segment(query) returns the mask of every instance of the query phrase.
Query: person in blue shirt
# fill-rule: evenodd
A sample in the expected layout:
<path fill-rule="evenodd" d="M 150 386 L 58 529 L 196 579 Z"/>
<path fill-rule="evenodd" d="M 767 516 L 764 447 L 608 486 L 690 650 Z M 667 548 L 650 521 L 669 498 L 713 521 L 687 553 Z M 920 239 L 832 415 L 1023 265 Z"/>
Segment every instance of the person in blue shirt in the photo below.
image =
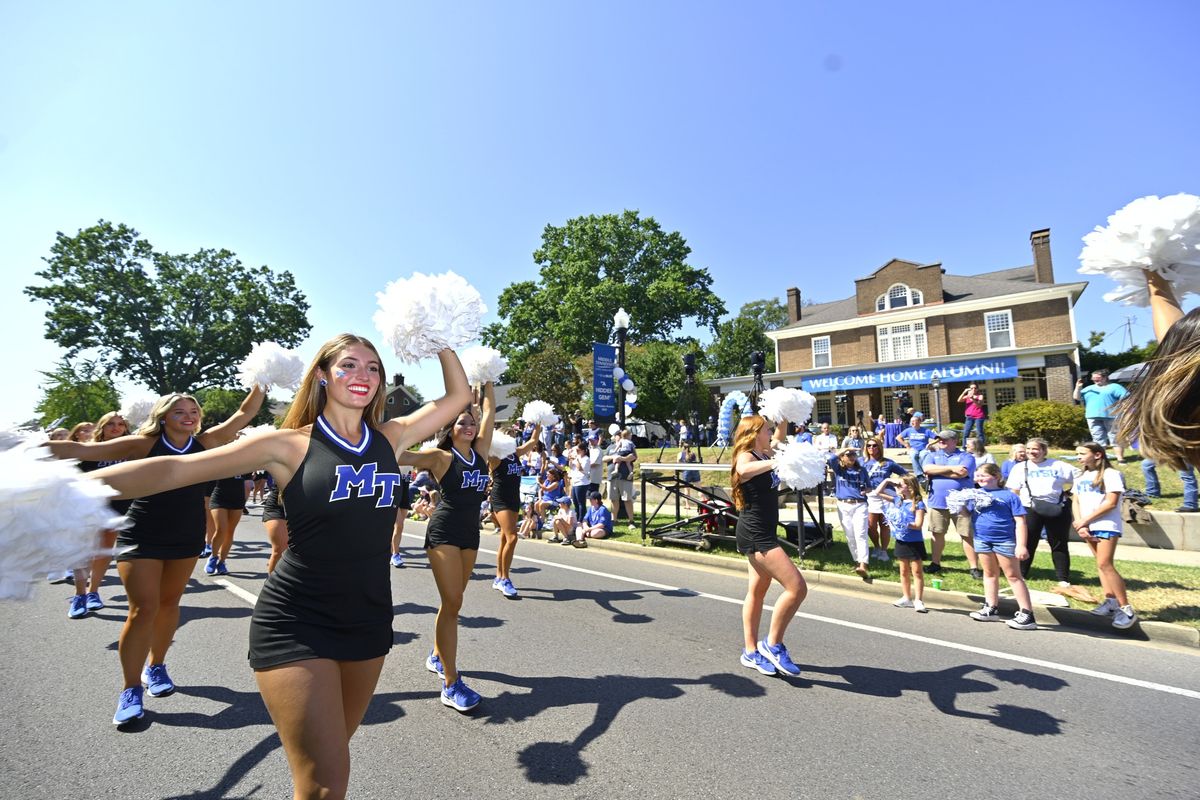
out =
<path fill-rule="evenodd" d="M 952 517 L 956 532 L 962 540 L 964 553 L 969 563 L 971 577 L 981 579 L 983 575 L 978 566 L 978 561 L 972 546 L 972 522 L 969 514 L 951 515 L 947 506 L 947 495 L 951 490 L 972 488 L 976 466 L 975 459 L 971 454 L 957 448 L 958 432 L 951 430 L 944 430 L 937 434 L 941 447 L 924 459 L 923 469 L 931 484 L 931 493 L 927 505 L 933 542 L 931 563 L 925 570 L 930 573 L 938 573 L 941 568 L 940 564 L 945 544 L 945 538 Z"/>
<path fill-rule="evenodd" d="M 603 505 L 600 491 L 591 491 L 588 495 L 589 506 L 584 517 L 578 528 L 575 540 L 578 547 L 586 547 L 586 538 L 605 538 L 611 535 L 613 530 L 613 519 L 610 511 Z"/>
<path fill-rule="evenodd" d="M 1091 373 L 1092 384 L 1085 387 L 1082 377 L 1078 380 L 1073 395 L 1075 400 L 1084 404 L 1086 421 L 1094 441 L 1106 446 L 1115 448 L 1117 464 L 1124 463 L 1124 445 L 1116 441 L 1115 422 L 1113 411 L 1114 405 L 1128 394 L 1127 390 L 1120 384 L 1110 382 L 1108 378 L 1109 372 L 1106 368 Z"/>
<path fill-rule="evenodd" d="M 897 435 L 897 441 L 909 451 L 912 462 L 913 471 L 919 478 L 924 476 L 921 457 L 929 442 L 929 435 L 922 426 L 923 416 L 920 412 L 915 412 L 911 419 L 910 425 Z"/>
<path fill-rule="evenodd" d="M 911 608 L 920 613 L 928 613 L 923 601 L 924 579 L 923 562 L 926 557 L 923 528 L 926 509 L 919 484 L 915 476 L 909 473 L 885 478 L 873 492 L 868 496 L 888 505 L 896 539 L 895 554 L 900 567 L 902 597 L 892 604 L 899 608 Z"/>
<path fill-rule="evenodd" d="M 867 469 L 869 489 L 876 490 L 888 477 L 907 475 L 907 471 L 893 460 L 885 456 L 883 444 L 880 438 L 871 438 L 866 441 L 864 451 L 864 465 Z M 874 494 L 867 494 L 868 533 L 873 549 L 872 554 L 878 561 L 889 562 L 888 550 L 890 537 L 889 529 L 884 517 L 882 499 Z"/>
<path fill-rule="evenodd" d="M 798 431 L 793 438 L 797 443 L 813 443 L 813 436 L 804 423 L 797 424 Z"/>
<path fill-rule="evenodd" d="M 1030 593 L 1021 573 L 1020 562 L 1028 556 L 1025 509 L 1017 495 L 1003 487 L 1000 468 L 994 464 L 982 464 L 976 470 L 975 483 L 990 496 L 990 502 L 973 501 L 971 513 L 974 519 L 974 543 L 979 561 L 983 566 L 983 578 L 985 601 L 978 611 L 971 612 L 970 616 L 977 621 L 999 620 L 999 574 L 1002 569 L 1020 609 L 1007 623 L 1010 628 L 1021 630 L 1033 630 L 1037 628 L 1033 615 Z"/>
<path fill-rule="evenodd" d="M 871 554 L 867 532 L 867 516 L 866 493 L 870 489 L 867 468 L 858 461 L 858 452 L 853 448 L 843 448 L 829 458 L 827 463 L 834 478 L 834 492 L 836 496 L 839 518 L 852 557 L 857 565 L 854 571 L 869 583 L 869 561 Z"/>

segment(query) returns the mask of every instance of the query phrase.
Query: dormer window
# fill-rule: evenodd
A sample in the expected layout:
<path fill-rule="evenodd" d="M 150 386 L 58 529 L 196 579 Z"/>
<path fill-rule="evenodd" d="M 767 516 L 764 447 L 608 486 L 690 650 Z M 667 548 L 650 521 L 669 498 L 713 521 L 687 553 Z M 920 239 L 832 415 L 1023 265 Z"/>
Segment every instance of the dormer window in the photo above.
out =
<path fill-rule="evenodd" d="M 904 308 L 910 306 L 922 305 L 923 301 L 922 293 L 918 290 L 912 289 L 904 284 L 893 284 L 886 293 L 879 296 L 876 302 L 876 310 L 881 311 Z"/>

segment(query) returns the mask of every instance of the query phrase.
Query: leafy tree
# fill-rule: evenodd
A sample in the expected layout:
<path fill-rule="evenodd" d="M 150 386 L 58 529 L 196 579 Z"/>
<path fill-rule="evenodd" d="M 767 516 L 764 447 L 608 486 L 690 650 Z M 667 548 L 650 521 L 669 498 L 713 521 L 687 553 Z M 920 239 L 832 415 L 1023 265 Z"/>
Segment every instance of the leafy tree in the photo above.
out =
<path fill-rule="evenodd" d="M 63 359 L 53 371 L 40 373 L 48 379 L 42 386 L 43 396 L 36 407 L 40 425 L 44 426 L 61 417 L 65 417 L 67 426 L 86 421 L 95 422 L 104 414 L 119 409 L 121 404 L 119 395 L 110 377 L 102 372 L 94 362 L 86 361 L 74 364 L 68 359 Z"/>
<path fill-rule="evenodd" d="M 246 391 L 241 389 L 229 389 L 218 387 L 210 387 L 196 391 L 195 396 L 203 410 L 203 425 L 206 429 L 223 422 L 235 414 L 246 397 Z M 276 424 L 275 416 L 270 409 L 272 402 L 269 396 L 249 425 Z"/>
<path fill-rule="evenodd" d="M 701 422 L 716 411 L 712 395 L 699 380 L 689 388 L 686 383 L 682 355 L 695 350 L 696 346 L 691 343 L 681 345 L 667 342 L 650 342 L 629 347 L 626 353 L 626 369 L 635 384 L 638 398 L 633 415 L 639 419 L 658 423 L 670 431 L 679 418 L 688 418 L 693 410 Z"/>
<path fill-rule="evenodd" d="M 1104 352 L 1099 349 L 1106 337 L 1105 333 L 1098 331 L 1091 331 L 1086 345 L 1081 348 L 1080 358 L 1081 374 L 1086 375 L 1100 369 L 1114 370 L 1127 366 L 1147 361 L 1153 357 L 1157 348 L 1157 342 L 1152 340 L 1141 346 L 1134 346 L 1124 351 L 1113 353 Z"/>
<path fill-rule="evenodd" d="M 712 329 L 726 308 L 711 288 L 712 279 L 707 270 L 685 263 L 691 251 L 680 232 L 664 232 L 654 219 L 626 209 L 622 214 L 591 215 L 568 220 L 564 226 L 546 225 L 541 245 L 532 255 L 541 272 L 538 280 L 510 284 L 500 295 L 497 311 L 502 321 L 486 327 L 483 342 L 502 351 L 509 358 L 513 373 L 521 373 L 525 360 L 553 342 L 571 357 L 587 354 L 593 341 L 610 341 L 613 314 L 622 306 L 630 315 L 629 341 L 669 340 L 687 318 Z"/>
<path fill-rule="evenodd" d="M 69 358 L 85 350 L 96 350 L 101 367 L 145 385 L 158 394 L 233 384 L 236 366 L 256 342 L 271 340 L 292 348 L 301 342 L 311 328 L 305 316 L 309 306 L 288 271 L 276 273 L 266 266 L 247 268 L 228 250 L 203 249 L 187 256 L 158 252 L 132 228 L 103 221 L 72 236 L 58 232 L 45 269 L 36 274 L 49 285 L 25 287 L 27 296 L 48 302 L 45 336 L 66 349 Z"/>
<path fill-rule="evenodd" d="M 515 402 L 514 415 L 519 415 L 525 404 L 532 400 L 541 400 L 552 404 L 558 414 L 564 418 L 570 413 L 580 411 L 583 394 L 583 386 L 570 354 L 556 341 L 550 340 L 545 343 L 539 351 L 528 356 L 515 375 L 518 385 L 513 388 L 511 395 Z"/>
<path fill-rule="evenodd" d="M 776 297 L 748 302 L 743 305 L 736 316 L 719 324 L 716 329 L 713 340 L 705 349 L 704 373 L 712 377 L 750 374 L 750 356 L 753 351 L 759 350 L 764 353 L 766 361 L 765 372 L 775 372 L 775 362 L 774 343 L 764 333 L 784 327 L 788 322 L 787 308 Z M 803 305 L 811 305 L 812 301 L 805 299 Z"/>

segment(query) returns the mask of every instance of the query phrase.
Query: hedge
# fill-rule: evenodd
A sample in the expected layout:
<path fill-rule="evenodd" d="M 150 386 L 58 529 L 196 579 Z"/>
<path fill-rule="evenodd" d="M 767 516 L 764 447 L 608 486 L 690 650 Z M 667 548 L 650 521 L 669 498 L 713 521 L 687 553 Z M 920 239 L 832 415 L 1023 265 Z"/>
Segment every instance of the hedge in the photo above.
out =
<path fill-rule="evenodd" d="M 993 414 L 986 422 L 986 429 L 991 442 L 998 439 L 1006 443 L 1022 442 L 1034 437 L 1046 439 L 1054 448 L 1070 448 L 1090 438 L 1082 406 L 1046 400 L 1031 400 L 1006 406 Z"/>

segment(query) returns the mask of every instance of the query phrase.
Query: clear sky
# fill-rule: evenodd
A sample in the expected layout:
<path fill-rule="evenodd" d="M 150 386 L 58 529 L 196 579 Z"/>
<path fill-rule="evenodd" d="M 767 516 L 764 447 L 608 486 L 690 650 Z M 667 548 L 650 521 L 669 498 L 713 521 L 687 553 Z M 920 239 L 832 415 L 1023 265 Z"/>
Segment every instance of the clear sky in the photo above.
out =
<path fill-rule="evenodd" d="M 50 370 L 62 353 L 42 338 L 45 307 L 23 296 L 59 230 L 72 233 L 102 218 L 131 225 L 164 251 L 227 247 L 248 264 L 290 270 L 311 302 L 312 345 L 346 329 L 371 335 L 375 293 L 396 276 L 454 269 L 476 285 L 492 310 L 503 286 L 537 276 L 531 256 L 543 228 L 578 215 L 636 209 L 683 234 L 729 309 L 800 286 L 805 296 L 824 302 L 852 295 L 852 282 L 896 256 L 968 274 L 1031 263 L 1028 233 L 1048 226 L 1058 280 L 1075 278 L 1081 236 L 1136 196 L 1200 191 L 1195 49 L 1200 2 L 824 3 L 613 2 L 589 3 L 509 2 L 0 3 L 0 327 L 15 359 L 0 404 L 0 421 L 28 419 L 40 395 L 38 370 Z M 1103 304 L 1104 282 L 1093 282 L 1077 308 L 1078 332 L 1118 329 L 1131 314 L 1137 342 L 1153 337 L 1145 311 Z M 436 368 L 411 368 L 388 358 L 388 373 L 402 370 L 428 397 L 441 391 Z M 1119 331 L 1106 349 L 1124 349 Z"/>

